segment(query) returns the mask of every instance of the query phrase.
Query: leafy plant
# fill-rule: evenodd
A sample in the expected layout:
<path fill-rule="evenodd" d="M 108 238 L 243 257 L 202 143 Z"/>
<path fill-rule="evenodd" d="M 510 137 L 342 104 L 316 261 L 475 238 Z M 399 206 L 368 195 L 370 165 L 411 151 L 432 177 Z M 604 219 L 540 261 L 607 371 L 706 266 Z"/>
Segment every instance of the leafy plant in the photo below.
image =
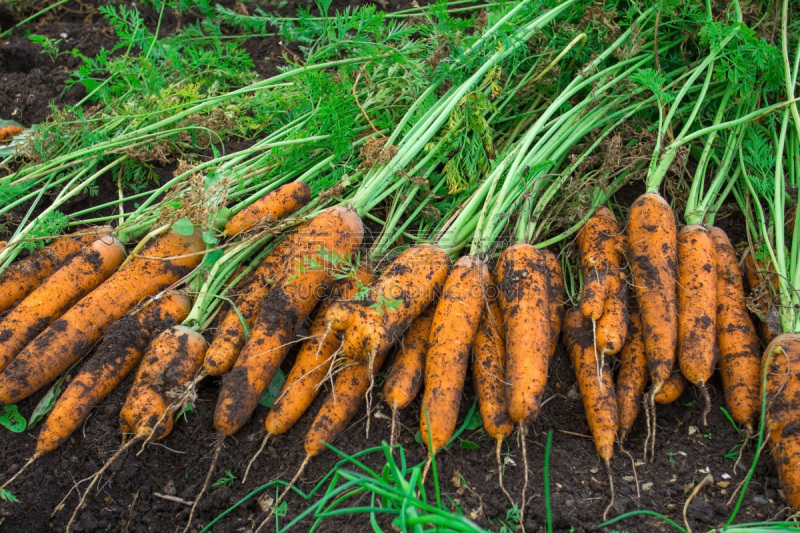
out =
<path fill-rule="evenodd" d="M 225 475 L 217 480 L 213 483 L 213 487 L 216 488 L 224 485 L 225 486 L 230 488 L 234 485 L 236 478 L 229 470 L 226 470 Z"/>
<path fill-rule="evenodd" d="M 45 36 L 35 35 L 29 35 L 28 38 L 32 43 L 41 45 L 42 47 L 41 53 L 49 56 L 52 62 L 54 62 L 61 55 L 65 53 L 58 48 L 63 39 L 52 39 Z"/>

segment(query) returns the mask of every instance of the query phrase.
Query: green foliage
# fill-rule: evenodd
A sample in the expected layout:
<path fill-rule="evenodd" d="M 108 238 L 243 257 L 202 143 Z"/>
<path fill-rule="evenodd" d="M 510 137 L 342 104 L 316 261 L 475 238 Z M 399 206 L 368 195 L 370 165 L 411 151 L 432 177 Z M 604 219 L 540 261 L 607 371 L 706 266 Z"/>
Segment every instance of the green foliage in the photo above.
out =
<path fill-rule="evenodd" d="M 233 487 L 236 479 L 235 474 L 234 476 L 230 470 L 226 470 L 225 475 L 214 482 L 212 486 L 215 488 L 222 486 L 225 486 L 230 488 Z"/>
<path fill-rule="evenodd" d="M 0 489 L 0 501 L 4 501 L 12 503 L 16 503 L 19 502 L 18 498 L 11 493 L 11 492 L 6 489 Z"/>
<path fill-rule="evenodd" d="M 271 408 L 278 397 L 279 397 L 281 389 L 286 380 L 285 374 L 279 368 L 274 377 L 264 392 L 259 402 L 260 405 L 267 408 Z"/>
<path fill-rule="evenodd" d="M 60 51 L 59 46 L 63 39 L 52 39 L 45 36 L 35 35 L 29 35 L 28 38 L 32 43 L 41 45 L 42 47 L 41 53 L 48 55 L 53 62 L 65 52 Z"/>
<path fill-rule="evenodd" d="M 44 217 L 36 222 L 34 226 L 28 234 L 29 239 L 20 243 L 21 248 L 33 251 L 43 248 L 50 239 L 60 234 L 67 226 L 69 221 L 67 216 L 59 211 L 52 211 Z"/>
<path fill-rule="evenodd" d="M 53 408 L 57 400 L 61 393 L 64 383 L 69 376 L 68 372 L 62 375 L 51 387 L 37 404 L 31 416 L 27 425 L 27 429 L 33 429 Z"/>
<path fill-rule="evenodd" d="M 17 406 L 12 404 L 3 406 L 2 412 L 0 414 L 0 425 L 15 433 L 22 433 L 26 428 L 26 422 L 24 417 L 19 414 Z"/>

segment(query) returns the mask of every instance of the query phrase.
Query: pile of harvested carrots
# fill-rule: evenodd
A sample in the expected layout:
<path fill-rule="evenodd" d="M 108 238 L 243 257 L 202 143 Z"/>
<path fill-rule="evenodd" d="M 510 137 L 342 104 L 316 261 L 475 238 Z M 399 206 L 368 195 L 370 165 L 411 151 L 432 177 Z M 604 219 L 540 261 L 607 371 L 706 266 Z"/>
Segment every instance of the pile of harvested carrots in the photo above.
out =
<path fill-rule="evenodd" d="M 554 254 L 524 243 L 504 249 L 492 266 L 487 256 L 463 256 L 454 263 L 440 247 L 430 244 L 414 245 L 398 255 L 377 278 L 367 266 L 353 263 L 365 232 L 358 214 L 344 207 L 327 208 L 279 242 L 238 288 L 239 295 L 220 322 L 210 344 L 195 330 L 178 325 L 190 312 L 190 300 L 172 287 L 201 262 L 205 247 L 199 236 L 167 231 L 142 251 L 125 258 L 125 249 L 106 227 L 91 228 L 60 239 L 9 268 L 0 281 L 2 356 L 0 402 L 10 405 L 39 391 L 98 346 L 73 378 L 42 425 L 31 462 L 60 446 L 83 422 L 91 410 L 134 370 L 138 373 L 120 415 L 121 433 L 133 436 L 123 447 L 168 437 L 175 413 L 190 396 L 195 384 L 207 375 L 223 377 L 213 421 L 221 440 L 237 432 L 249 418 L 284 359 L 301 323 L 311 321 L 310 336 L 301 343 L 294 365 L 265 421 L 265 440 L 288 431 L 307 410 L 326 379 L 333 379 L 333 387 L 305 438 L 306 464 L 345 429 L 363 401 L 372 401 L 374 377 L 397 345 L 382 396 L 396 415 L 422 391 L 421 434 L 431 457 L 452 438 L 467 373 L 471 367 L 486 432 L 500 444 L 518 424 L 522 431 L 538 416 L 548 371 L 562 328 L 598 453 L 608 466 L 616 442 L 622 443 L 636 419 L 649 376 L 651 386 L 644 403 L 649 425 L 645 456 L 655 434 L 655 405 L 675 401 L 688 381 L 702 390 L 717 367 L 720 371 L 730 414 L 753 433 L 760 408 L 760 359 L 756 331 L 747 311 L 741 272 L 729 239 L 719 227 L 687 226 L 677 233 L 674 213 L 660 195 L 647 192 L 629 210 L 626 236 L 609 208 L 595 208 L 575 239 L 583 281 L 579 303 L 566 313 L 562 266 Z M 779 436 L 791 426 L 796 382 L 766 381 L 772 403 L 767 422 L 788 501 L 797 507 L 799 494 L 791 490 L 797 452 Z M 303 184 L 288 184 L 228 221 L 227 236 L 290 214 L 310 200 Z M 773 338 L 764 364 L 790 366 L 798 354 L 793 336 Z"/>
<path fill-rule="evenodd" d="M 339 437 L 366 403 L 368 437 L 378 401 L 391 408 L 391 444 L 396 451 L 399 411 L 418 405 L 419 435 L 428 452 L 423 481 L 440 451 L 453 441 L 467 380 L 472 379 L 485 432 L 495 440 L 499 487 L 525 517 L 529 431 L 540 415 L 552 360 L 561 343 L 569 355 L 598 455 L 607 468 L 612 510 L 614 446 L 630 445 L 640 411 L 644 411 L 643 459 L 655 456 L 658 406 L 676 401 L 691 383 L 703 401 L 702 423 L 710 412 L 709 382 L 718 369 L 730 418 L 750 437 L 768 441 L 789 507 L 800 509 L 800 235 L 800 116 L 794 91 L 800 74 L 800 44 L 790 62 L 788 1 L 783 4 L 782 50 L 750 29 L 740 6 L 696 5 L 587 8 L 589 1 L 519 2 L 477 5 L 472 27 L 443 9 L 399 23 L 400 32 L 374 30 L 375 56 L 350 46 L 330 47 L 326 28 L 302 66 L 228 95 L 259 94 L 275 99 L 276 118 L 252 147 L 177 170 L 169 182 L 135 195 L 135 209 L 125 214 L 125 198 L 97 207 L 121 212 L 87 219 L 92 209 L 54 218 L 54 211 L 102 176 L 132 162 L 117 152 L 131 137 L 117 139 L 90 161 L 82 151 L 26 166 L 24 150 L 7 158 L 0 184 L 34 206 L 0 251 L 0 407 L 6 409 L 50 386 L 52 394 L 31 458 L 0 487 L 0 499 L 30 464 L 63 444 L 129 375 L 134 380 L 119 414 L 120 447 L 91 479 L 67 526 L 68 532 L 100 476 L 131 447 L 169 438 L 176 415 L 196 400 L 200 381 L 216 379 L 220 386 L 213 417 L 217 445 L 204 484 L 192 503 L 186 531 L 197 526 L 194 514 L 212 480 L 223 445 L 231 443 L 289 368 L 264 420 L 262 443 L 243 473 L 244 480 L 269 441 L 290 431 L 304 415 L 314 417 L 304 441 L 305 459 L 288 487 L 274 500 L 257 530 L 263 530 L 307 465 Z M 513 499 L 503 486 L 502 444 L 516 432 L 525 468 L 522 495 Z M 734 200 L 745 219 L 747 251 L 740 254 L 717 222 Z M 341 39 L 381 23 L 346 26 L 373 9 L 337 14 Z M 626 210 L 614 204 L 617 190 L 642 180 L 645 190 Z M 336 69 L 348 91 L 325 100 L 328 73 Z M 47 220 L 62 219 L 79 231 L 42 236 Z M 173 116 L 141 129 L 168 138 Z M 50 206 L 41 208 L 40 199 L 70 180 Z M 738 71 L 725 61 L 753 59 Z M 779 65 L 768 77 L 760 59 Z M 343 124 L 354 116 L 355 126 L 342 137 Z M 305 415 L 322 392 L 319 411 Z M 289 113 L 299 101 L 309 109 Z M 446 61 L 430 59 L 448 49 Z"/>

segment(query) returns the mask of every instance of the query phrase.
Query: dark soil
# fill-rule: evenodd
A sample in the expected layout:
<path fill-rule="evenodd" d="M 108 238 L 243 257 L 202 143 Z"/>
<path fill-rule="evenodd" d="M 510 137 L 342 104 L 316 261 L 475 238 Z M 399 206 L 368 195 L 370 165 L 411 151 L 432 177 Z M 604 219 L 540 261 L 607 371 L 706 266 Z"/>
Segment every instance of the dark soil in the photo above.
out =
<path fill-rule="evenodd" d="M 639 509 L 659 512 L 682 524 L 682 509 L 694 486 L 710 473 L 715 480 L 695 496 L 686 514 L 694 532 L 722 526 L 733 510 L 726 503 L 745 476 L 745 468 L 733 469 L 735 460 L 724 456 L 743 441 L 721 411 L 723 396 L 718 378 L 709 383 L 712 405 L 707 427 L 700 426 L 704 402 L 692 387 L 674 404 L 658 407 L 658 436 L 653 464 L 637 463 L 640 497 L 634 481 L 631 459 L 619 452 L 612 465 L 617 499 L 608 517 Z M 136 445 L 104 475 L 76 520 L 75 531 L 154 532 L 183 531 L 191 507 L 174 499 L 193 501 L 205 478 L 217 439 L 211 419 L 221 382 L 209 379 L 200 384 L 194 412 L 176 423 L 171 436 L 140 451 Z M 591 440 L 570 362 L 562 346 L 553 359 L 540 418 L 531 428 L 527 442 L 530 473 L 525 515 L 527 532 L 544 531 L 546 514 L 543 490 L 546 433 L 553 431 L 550 476 L 552 514 L 555 531 L 595 531 L 610 500 L 608 478 Z M 121 438 L 117 416 L 132 382 L 130 377 L 92 412 L 82 429 L 56 451 L 42 458 L 9 488 L 20 502 L 0 502 L 0 530 L 11 532 L 63 531 L 78 500 L 76 484 L 97 471 L 119 446 Z M 212 481 L 230 471 L 237 479 L 233 485 L 210 488 L 198 507 L 192 529 L 197 531 L 265 482 L 291 479 L 303 460 L 303 439 L 328 391 L 324 391 L 292 431 L 270 442 L 244 485 L 239 481 L 249 460 L 261 443 L 266 409 L 258 407 L 253 417 L 223 448 Z M 77 60 L 63 55 L 52 61 L 18 31 L 0 43 L 0 118 L 11 118 L 30 126 L 48 116 L 51 99 L 58 106 L 78 102 L 83 95 L 77 87 L 63 94 L 64 83 Z M 443 502 L 489 530 L 498 531 L 506 521 L 510 504 L 498 487 L 493 441 L 480 430 L 466 431 L 451 449 L 439 452 L 437 466 Z M 91 2 L 76 1 L 29 28 L 35 34 L 64 39 L 64 46 L 89 55 L 114 44 L 113 36 Z M 786 516 L 774 466 L 766 456 L 759 462 L 736 522 L 762 521 Z M 365 407 L 335 445 L 349 455 L 390 439 L 389 409 L 375 400 L 369 439 L 365 438 Z M 17 435 L 0 429 L 0 482 L 14 474 L 34 452 L 36 430 Z M 425 461 L 426 451 L 414 438 L 419 424 L 419 399 L 399 415 L 399 442 L 404 446 L 409 466 Z M 214 525 L 214 533 L 248 531 L 264 518 L 257 495 L 243 503 Z M 502 448 L 506 463 L 503 482 L 517 502 L 524 482 L 520 442 L 513 436 Z M 285 48 L 274 39 L 261 39 L 245 44 L 262 76 L 273 74 Z M 307 493 L 331 470 L 338 457 L 330 451 L 312 460 L 297 486 Z M 325 519 L 318 531 L 364 531 L 371 528 L 368 514 L 354 514 Z M 668 531 L 671 527 L 654 517 L 628 517 L 605 531 Z M 638 420 L 625 444 L 636 459 L 641 457 L 645 431 L 643 419 Z M 742 216 L 730 215 L 718 220 L 736 244 L 744 241 Z M 289 498 L 284 524 L 308 507 L 309 502 L 293 494 Z M 641 191 L 634 185 L 618 193 L 617 203 L 627 207 Z M 45 392 L 19 403 L 20 412 L 28 418 Z M 361 458 L 364 463 L 380 472 L 385 460 L 379 452 Z M 475 395 L 468 384 L 461 406 L 460 421 L 466 416 Z M 0 28 L 8 28 L 14 19 L 0 6 Z M 302 2 L 294 0 L 279 8 L 282 14 L 292 14 Z M 756 450 L 752 442 L 742 456 L 748 467 Z M 370 505 L 367 495 L 348 501 L 347 506 Z M 307 518 L 293 530 L 308 531 L 314 522 Z M 409 6 L 410 0 L 390 2 L 394 10 Z M 391 530 L 390 518 L 377 518 L 383 530 Z M 288 373 L 294 354 L 290 353 L 282 368 Z M 334 1 L 334 8 L 363 2 Z M 426 487 L 432 500 L 433 488 L 430 478 Z"/>

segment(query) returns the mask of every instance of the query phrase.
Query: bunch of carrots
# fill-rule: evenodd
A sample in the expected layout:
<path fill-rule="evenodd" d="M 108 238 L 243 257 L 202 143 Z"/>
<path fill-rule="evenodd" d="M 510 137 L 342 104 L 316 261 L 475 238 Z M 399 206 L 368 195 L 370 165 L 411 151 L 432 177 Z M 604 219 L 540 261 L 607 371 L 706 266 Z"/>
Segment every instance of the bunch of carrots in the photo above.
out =
<path fill-rule="evenodd" d="M 613 503 L 610 461 L 631 433 L 643 405 L 646 419 L 645 458 L 654 454 L 657 404 L 673 403 L 691 382 L 705 399 L 704 423 L 710 408 L 707 384 L 718 368 L 729 414 L 754 437 L 761 412 L 789 505 L 800 508 L 797 467 L 800 450 L 797 363 L 800 301 L 793 287 L 800 282 L 800 218 L 783 220 L 800 168 L 791 166 L 793 182 L 785 186 L 779 156 L 774 183 L 782 204 L 748 219 L 748 231 L 764 249 L 748 257 L 747 279 L 759 295 L 748 300 L 735 249 L 713 218 L 728 195 L 757 200 L 738 140 L 755 119 L 784 105 L 731 110 L 739 89 L 732 81 L 715 79 L 716 63 L 734 35 L 726 36 L 672 79 L 628 84 L 659 52 L 650 42 L 657 35 L 660 10 L 645 9 L 552 98 L 538 98 L 520 117 L 506 117 L 518 89 L 535 83 L 581 41 L 580 36 L 547 63 L 537 53 L 526 57 L 526 42 L 568 11 L 575 0 L 569 0 L 536 15 L 526 1 L 507 9 L 462 55 L 481 50 L 486 62 L 451 87 L 433 80 L 408 107 L 389 137 L 371 127 L 391 153 L 386 160 L 340 180 L 331 193 L 315 194 L 310 185 L 335 159 L 309 160 L 301 173 L 282 174 L 261 185 L 244 180 L 233 207 L 224 207 L 233 184 L 209 185 L 195 206 L 192 185 L 178 178 L 165 200 L 157 190 L 120 227 L 84 227 L 11 264 L 0 276 L 0 407 L 27 399 L 81 364 L 43 423 L 30 461 L 0 488 L 4 490 L 31 464 L 64 443 L 113 389 L 136 374 L 118 418 L 125 441 L 89 483 L 67 526 L 68 531 L 101 474 L 131 446 L 169 437 L 175 413 L 196 397 L 196 385 L 208 377 L 222 380 L 212 420 L 218 439 L 205 482 L 193 503 L 186 531 L 214 473 L 222 446 L 252 418 L 266 389 L 288 361 L 292 367 L 264 421 L 263 442 L 244 472 L 244 479 L 270 439 L 288 433 L 331 382 L 304 441 L 305 461 L 257 529 L 262 530 L 308 464 L 339 437 L 365 402 L 369 416 L 377 394 L 392 410 L 391 445 L 397 440 L 397 414 L 419 400 L 419 431 L 431 464 L 453 438 L 466 381 L 471 374 L 485 430 L 495 440 L 500 488 L 504 491 L 500 453 L 502 442 L 518 430 L 525 467 L 519 515 L 523 524 L 528 480 L 526 435 L 542 409 L 550 364 L 561 340 L 569 353 L 598 455 L 607 467 Z M 595 168 L 607 190 L 569 188 L 597 147 L 649 105 L 659 108 L 656 145 L 649 167 L 637 161 L 624 169 Z M 439 222 L 420 221 L 418 237 L 406 240 L 408 226 L 449 183 L 442 162 L 455 157 L 448 144 L 465 122 L 483 127 L 482 173 Z M 698 139 L 704 140 L 679 232 L 679 217 L 659 191 L 682 150 Z M 645 172 L 646 191 L 630 205 L 624 225 L 606 204 L 630 173 Z M 780 138 L 790 155 L 800 154 L 800 113 L 787 103 Z M 263 164 L 244 155 L 219 168 L 249 176 Z M 301 118 L 257 147 L 269 151 L 311 117 Z M 519 77 L 507 95 L 497 86 L 506 61 Z M 4 251 L 4 261 L 18 254 L 26 232 L 18 232 Z M 380 236 L 368 243 L 366 223 L 382 223 Z M 705 108 L 716 110 L 710 126 L 696 126 Z M 491 105 L 468 107 L 498 91 L 504 95 Z M 681 41 L 662 38 L 661 54 L 677 48 Z M 515 38 L 501 46 L 491 37 L 503 30 Z M 508 235 L 515 244 L 496 250 L 492 243 Z M 763 320 L 760 340 L 748 306 Z M 375 381 L 385 365 L 389 373 L 381 389 Z M 622 61 L 614 57 L 622 50 L 635 50 Z"/>

